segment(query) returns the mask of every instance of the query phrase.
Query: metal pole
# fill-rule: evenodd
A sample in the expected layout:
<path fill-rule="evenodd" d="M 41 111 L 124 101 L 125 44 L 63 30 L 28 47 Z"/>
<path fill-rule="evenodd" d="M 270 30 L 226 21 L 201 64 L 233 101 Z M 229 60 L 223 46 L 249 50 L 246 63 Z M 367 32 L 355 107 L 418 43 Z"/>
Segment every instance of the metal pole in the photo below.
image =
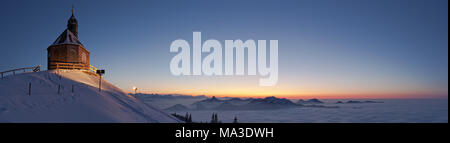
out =
<path fill-rule="evenodd" d="M 101 80 L 102 76 L 100 74 L 99 83 L 99 90 L 101 93 Z"/>

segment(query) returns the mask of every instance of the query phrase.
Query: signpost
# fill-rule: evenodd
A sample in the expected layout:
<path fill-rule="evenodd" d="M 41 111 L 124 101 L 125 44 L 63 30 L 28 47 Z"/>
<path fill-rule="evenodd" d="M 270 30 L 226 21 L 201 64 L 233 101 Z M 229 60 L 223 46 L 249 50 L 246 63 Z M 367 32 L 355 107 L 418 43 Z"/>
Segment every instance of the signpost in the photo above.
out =
<path fill-rule="evenodd" d="M 97 74 L 100 76 L 99 81 L 99 90 L 101 93 L 101 79 L 103 74 L 105 74 L 105 70 L 103 69 L 101 70 L 97 70 L 96 73 Z"/>

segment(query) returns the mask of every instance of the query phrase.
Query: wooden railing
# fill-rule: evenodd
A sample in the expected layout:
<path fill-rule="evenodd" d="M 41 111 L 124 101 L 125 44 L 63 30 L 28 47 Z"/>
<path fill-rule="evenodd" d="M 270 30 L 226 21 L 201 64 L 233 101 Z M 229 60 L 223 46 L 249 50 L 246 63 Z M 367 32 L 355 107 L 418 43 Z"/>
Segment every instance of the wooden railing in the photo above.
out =
<path fill-rule="evenodd" d="M 48 66 L 50 66 L 57 70 L 61 69 L 76 70 L 85 70 L 91 72 L 95 74 L 97 72 L 97 68 L 91 65 L 81 64 L 63 63 L 54 63 L 50 65 Z M 33 72 L 37 72 L 41 70 L 41 65 L 37 65 L 39 66 L 31 67 L 21 68 L 5 71 L 0 72 L 1 78 L 2 78 L 7 75 L 16 75 L 16 73 L 22 73 Z"/>
<path fill-rule="evenodd" d="M 32 72 L 36 72 L 40 71 L 41 65 L 37 65 L 39 66 L 32 67 L 20 68 L 6 71 L 0 72 L 1 75 L 1 79 L 2 78 L 9 73 L 12 73 L 14 75 L 17 73 L 21 72 L 22 73 Z"/>
<path fill-rule="evenodd" d="M 89 70 L 94 73 L 96 73 L 98 69 L 95 67 L 91 65 L 89 65 Z"/>
<path fill-rule="evenodd" d="M 97 68 L 91 65 L 86 64 L 82 64 L 66 63 L 54 63 L 50 65 L 51 69 L 55 69 L 58 70 L 62 69 L 75 70 L 84 70 L 89 71 L 95 73 L 96 73 L 97 69 Z"/>
<path fill-rule="evenodd" d="M 57 70 L 61 69 L 78 70 L 87 70 L 89 69 L 89 65 L 85 64 L 81 64 L 67 63 L 53 63 L 49 65 L 51 67 L 48 69 L 57 69 Z"/>

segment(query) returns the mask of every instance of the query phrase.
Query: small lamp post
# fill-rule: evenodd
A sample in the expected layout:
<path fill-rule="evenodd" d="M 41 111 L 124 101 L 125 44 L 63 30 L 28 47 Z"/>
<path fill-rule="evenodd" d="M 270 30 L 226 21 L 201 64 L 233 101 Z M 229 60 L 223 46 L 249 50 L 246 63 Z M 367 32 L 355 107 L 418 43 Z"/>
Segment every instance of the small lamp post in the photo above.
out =
<path fill-rule="evenodd" d="M 96 73 L 97 74 L 100 76 L 99 81 L 99 91 L 101 91 L 101 79 L 103 74 L 105 74 L 105 70 L 103 69 L 101 70 L 97 70 Z"/>
<path fill-rule="evenodd" d="M 136 96 L 138 88 L 134 86 L 133 87 L 133 91 L 134 90 Z"/>

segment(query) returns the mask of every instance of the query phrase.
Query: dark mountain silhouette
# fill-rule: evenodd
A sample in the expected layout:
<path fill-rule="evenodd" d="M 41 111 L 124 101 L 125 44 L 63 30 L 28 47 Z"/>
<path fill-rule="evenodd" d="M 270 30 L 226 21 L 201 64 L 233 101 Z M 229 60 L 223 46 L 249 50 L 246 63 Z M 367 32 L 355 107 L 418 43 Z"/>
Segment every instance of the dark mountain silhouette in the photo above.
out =
<path fill-rule="evenodd" d="M 296 104 L 289 100 L 284 98 L 278 98 L 271 96 L 273 97 L 267 97 L 263 99 L 254 99 L 252 100 L 247 104 L 241 106 L 241 109 L 250 110 L 257 110 L 274 109 L 290 108 L 294 107 L 301 106 L 304 106 L 300 104 Z"/>
<path fill-rule="evenodd" d="M 191 104 L 190 108 L 183 105 L 175 105 L 166 109 L 166 110 L 177 111 L 190 110 L 188 109 L 195 110 L 265 110 L 278 109 L 291 108 L 304 107 L 327 108 L 339 108 L 336 106 L 332 106 L 314 105 L 317 104 L 324 103 L 317 99 L 312 99 L 307 101 L 303 101 L 312 105 L 307 105 L 295 103 L 288 99 L 284 98 L 277 98 L 273 96 L 268 97 L 264 98 L 251 98 L 245 99 L 237 98 L 223 99 L 219 99 L 213 96 L 213 97 L 199 101 L 195 102 L 196 103 Z"/>
<path fill-rule="evenodd" d="M 320 104 L 325 103 L 315 98 L 314 99 L 306 100 L 301 99 L 297 101 L 297 104 Z"/>
<path fill-rule="evenodd" d="M 256 104 L 263 103 L 267 104 L 282 105 L 290 105 L 294 106 L 298 105 L 289 100 L 284 98 L 277 98 L 273 96 L 269 97 L 267 97 L 263 99 L 255 99 L 250 101 L 251 105 L 252 104 L 258 103 Z"/>
<path fill-rule="evenodd" d="M 207 97 L 203 95 L 193 96 L 189 95 L 175 94 L 146 94 L 142 93 L 132 94 L 130 92 L 130 95 L 134 96 L 141 99 L 173 99 L 200 99 L 207 98 Z"/>
<path fill-rule="evenodd" d="M 338 101 L 337 100 L 336 104 L 354 104 L 369 103 L 384 103 L 380 101 L 369 101 L 371 100 L 364 101 L 360 101 L 350 100 L 346 102 Z"/>
<path fill-rule="evenodd" d="M 210 98 L 199 101 L 193 103 L 192 106 L 198 110 L 208 109 L 212 109 L 216 107 L 217 107 L 223 103 L 224 103 L 224 100 L 220 100 L 218 99 L 214 96 L 211 98 Z"/>
<path fill-rule="evenodd" d="M 233 98 L 226 100 L 220 100 L 213 96 L 212 98 L 207 99 L 191 104 L 195 107 L 196 106 L 198 110 L 199 108 L 197 107 L 205 107 L 200 109 L 203 110 L 207 109 L 220 110 L 251 110 L 272 109 L 288 108 L 292 107 L 301 106 L 303 105 L 296 104 L 289 100 L 288 99 L 272 97 L 267 97 L 262 99 L 258 98 L 252 99 L 254 98 L 247 99 Z"/>

